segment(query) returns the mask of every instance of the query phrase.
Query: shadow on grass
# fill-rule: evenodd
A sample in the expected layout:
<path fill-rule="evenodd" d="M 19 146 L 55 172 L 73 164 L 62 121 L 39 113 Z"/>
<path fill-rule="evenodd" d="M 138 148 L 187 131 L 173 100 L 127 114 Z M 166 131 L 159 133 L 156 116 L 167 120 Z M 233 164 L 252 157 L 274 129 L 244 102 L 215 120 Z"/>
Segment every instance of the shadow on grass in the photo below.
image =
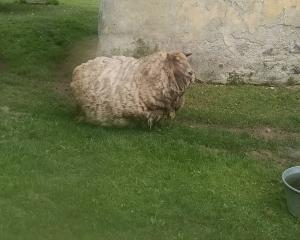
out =
<path fill-rule="evenodd" d="M 25 13 L 23 14 L 31 13 L 34 11 L 43 10 L 41 9 L 47 8 L 47 5 L 38 5 L 28 4 L 24 4 L 13 2 L 9 3 L 0 3 L 0 13 L 5 14 L 20 14 Z"/>
<path fill-rule="evenodd" d="M 138 145 L 147 143 L 146 146 L 155 148 L 159 147 L 181 144 L 192 147 L 202 146 L 223 151 L 234 152 L 244 155 L 247 152 L 259 149 L 266 149 L 273 150 L 277 147 L 273 142 L 257 138 L 246 133 L 234 133 L 222 128 L 217 127 L 212 127 L 190 128 L 175 122 L 164 122 L 150 129 L 144 121 L 139 121 L 131 122 L 127 127 L 103 127 L 83 122 L 78 122 L 75 117 L 74 113 L 69 112 L 58 114 L 54 114 L 55 118 L 59 115 L 61 116 L 61 120 L 66 123 L 66 117 L 68 120 L 71 128 L 74 128 L 74 131 L 78 131 L 79 136 L 86 135 L 96 138 L 104 135 L 117 137 L 120 138 L 127 138 L 131 141 L 134 141 Z"/>

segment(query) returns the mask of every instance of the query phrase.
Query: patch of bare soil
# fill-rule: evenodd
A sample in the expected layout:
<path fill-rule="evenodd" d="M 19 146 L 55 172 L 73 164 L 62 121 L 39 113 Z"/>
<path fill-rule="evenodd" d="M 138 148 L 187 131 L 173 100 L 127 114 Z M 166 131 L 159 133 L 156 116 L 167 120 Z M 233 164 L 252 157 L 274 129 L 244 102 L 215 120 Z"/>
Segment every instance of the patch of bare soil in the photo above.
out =
<path fill-rule="evenodd" d="M 299 91 L 300 89 L 300 85 L 292 85 L 294 86 L 289 86 L 287 87 L 288 89 L 295 90 Z"/>
<path fill-rule="evenodd" d="M 255 159 L 265 161 L 271 161 L 275 162 L 281 167 L 285 167 L 293 165 L 296 165 L 300 163 L 300 159 L 292 157 L 288 152 L 284 151 L 282 151 L 278 154 L 276 154 L 268 150 L 259 150 L 257 151 L 253 151 L 248 153 L 248 156 Z M 294 150 L 292 151 L 296 151 L 298 150 Z"/>
<path fill-rule="evenodd" d="M 0 59 L 0 72 L 4 72 L 7 68 L 7 64 L 6 64 L 2 61 Z"/>
<path fill-rule="evenodd" d="M 70 95 L 70 89 L 69 85 L 71 81 L 72 75 L 72 73 L 75 67 L 87 61 L 96 57 L 98 42 L 98 38 L 99 37 L 95 36 L 83 40 L 78 43 L 70 50 L 69 54 L 66 59 L 63 60 L 57 68 L 57 78 L 60 80 L 56 82 L 55 86 L 55 90 L 59 93 L 63 95 Z"/>
<path fill-rule="evenodd" d="M 230 129 L 231 131 L 236 132 L 241 132 L 241 133 L 245 132 L 255 137 L 262 138 L 268 140 L 279 140 L 294 139 L 300 141 L 300 133 L 290 132 L 283 131 L 279 129 L 270 128 L 266 127 L 258 127 L 260 128 L 256 128 L 236 129 Z"/>
<path fill-rule="evenodd" d="M 225 130 L 227 130 L 233 133 L 237 133 L 239 134 L 246 133 L 250 135 L 258 138 L 262 138 L 266 140 L 282 140 L 293 139 L 300 142 L 300 133 L 292 132 L 288 132 L 278 129 L 271 128 L 267 127 L 245 128 L 234 128 L 225 126 L 209 124 L 193 124 L 185 123 L 185 125 L 187 125 L 191 128 L 204 128 L 202 127 L 209 128 L 221 128 Z"/>
<path fill-rule="evenodd" d="M 183 123 L 191 128 L 218 128 L 222 129 L 227 130 L 233 133 L 238 134 L 246 133 L 257 138 L 276 141 L 281 140 L 291 140 L 295 141 L 300 142 L 300 133 L 291 132 L 287 132 L 282 130 L 269 128 L 270 127 L 246 128 L 229 128 L 225 126 L 204 124 L 195 124 Z M 268 150 L 262 149 L 254 151 L 248 152 L 247 155 L 251 158 L 264 161 L 271 161 L 275 162 L 279 166 L 300 165 L 300 145 L 299 148 L 281 148 L 274 152 Z"/>

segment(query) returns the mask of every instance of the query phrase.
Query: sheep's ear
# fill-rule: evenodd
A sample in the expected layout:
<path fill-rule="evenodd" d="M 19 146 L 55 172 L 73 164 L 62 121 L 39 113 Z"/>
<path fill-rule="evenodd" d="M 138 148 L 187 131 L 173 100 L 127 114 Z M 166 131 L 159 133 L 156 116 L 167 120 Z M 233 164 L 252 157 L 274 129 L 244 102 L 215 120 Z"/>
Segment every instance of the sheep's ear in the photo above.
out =
<path fill-rule="evenodd" d="M 187 57 L 193 56 L 192 55 L 192 53 L 188 52 L 183 54 Z"/>

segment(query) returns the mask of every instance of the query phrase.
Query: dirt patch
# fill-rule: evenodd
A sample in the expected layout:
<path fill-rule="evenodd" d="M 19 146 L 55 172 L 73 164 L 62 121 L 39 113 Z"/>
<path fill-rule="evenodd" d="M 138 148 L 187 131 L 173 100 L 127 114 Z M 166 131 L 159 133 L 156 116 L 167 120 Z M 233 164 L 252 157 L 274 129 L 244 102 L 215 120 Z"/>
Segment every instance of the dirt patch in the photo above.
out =
<path fill-rule="evenodd" d="M 300 89 L 300 85 L 294 85 L 292 86 L 288 86 L 287 89 L 289 89 L 299 91 Z"/>
<path fill-rule="evenodd" d="M 55 83 L 55 89 L 60 95 L 71 96 L 71 90 L 69 84 L 69 82 L 63 81 Z"/>
<path fill-rule="evenodd" d="M 7 64 L 6 64 L 2 61 L 0 59 L 0 72 L 4 72 L 8 67 Z"/>
<path fill-rule="evenodd" d="M 277 158 L 271 151 L 267 150 L 259 150 L 257 151 L 253 151 L 248 154 L 248 155 L 257 159 L 262 159 L 271 160 L 269 159 L 275 160 L 273 159 Z"/>
<path fill-rule="evenodd" d="M 69 84 L 71 80 L 72 76 L 72 73 L 75 67 L 87 61 L 96 57 L 98 42 L 98 38 L 97 36 L 93 36 L 85 39 L 77 43 L 69 52 L 69 54 L 66 59 L 58 65 L 57 70 L 57 78 L 60 80 L 56 82 L 55 86 L 55 90 L 59 93 L 63 95 L 69 95 L 70 93 L 70 89 Z"/>
<path fill-rule="evenodd" d="M 300 133 L 290 132 L 283 131 L 283 130 L 266 127 L 260 127 L 256 128 L 231 128 L 227 130 L 237 133 L 247 133 L 254 137 L 261 138 L 267 140 L 284 140 L 293 139 L 299 141 L 300 141 Z"/>
<path fill-rule="evenodd" d="M 298 162 L 299 165 L 300 161 L 300 147 L 298 148 L 287 148 L 285 151 L 286 155 L 290 158 L 293 159 Z"/>
<path fill-rule="evenodd" d="M 184 125 L 188 126 L 191 128 L 218 128 L 223 129 L 229 131 L 233 133 L 241 134 L 246 133 L 257 138 L 261 138 L 267 140 L 282 140 L 293 139 L 300 142 L 300 133 L 283 131 L 283 130 L 266 127 L 243 128 L 234 128 L 220 125 L 208 124 L 198 124 L 185 122 Z"/>
<path fill-rule="evenodd" d="M 288 141 L 292 140 L 294 142 L 300 142 L 300 133 L 291 132 L 287 132 L 282 130 L 269 128 L 270 127 L 245 128 L 230 128 L 225 126 L 205 124 L 201 124 L 189 123 L 186 122 L 183 124 L 191 128 L 217 128 L 226 130 L 235 134 L 241 134 L 245 133 L 256 138 L 275 141 Z M 272 151 L 264 149 L 257 150 L 246 153 L 251 158 L 263 161 L 271 161 L 275 162 L 279 166 L 284 167 L 292 165 L 299 165 L 300 159 L 300 148 L 294 147 L 296 148 L 286 147 L 279 147 L 276 151 Z"/>
<path fill-rule="evenodd" d="M 252 151 L 247 154 L 250 158 L 252 158 L 263 161 L 271 161 L 275 162 L 281 167 L 285 167 L 299 163 L 299 160 L 289 157 L 286 153 L 282 152 L 278 155 L 268 150 L 258 150 L 256 151 Z"/>
<path fill-rule="evenodd" d="M 256 137 L 261 138 L 268 140 L 279 140 L 294 139 L 300 141 L 300 133 L 290 132 L 288 132 L 277 129 L 265 127 L 259 127 L 261 128 L 245 129 L 235 129 L 236 131 L 245 132 L 246 132 Z"/>

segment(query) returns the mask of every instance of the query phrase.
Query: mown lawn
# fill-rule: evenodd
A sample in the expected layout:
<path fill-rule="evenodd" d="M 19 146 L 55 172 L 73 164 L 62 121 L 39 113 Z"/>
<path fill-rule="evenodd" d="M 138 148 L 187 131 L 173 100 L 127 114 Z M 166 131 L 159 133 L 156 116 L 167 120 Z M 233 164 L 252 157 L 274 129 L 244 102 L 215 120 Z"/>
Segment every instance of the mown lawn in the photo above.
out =
<path fill-rule="evenodd" d="M 57 90 L 58 86 L 64 85 L 70 76 L 71 68 L 64 72 L 64 76 L 59 72 L 76 43 L 87 37 L 95 37 L 97 33 L 98 0 L 60 0 L 61 4 L 57 6 L 43 6 L 16 4 L 8 0 L 0 0 L 0 240 L 60 240 L 172 239 L 300 239 L 300 220 L 290 216 L 287 211 L 280 173 L 286 168 L 300 163 L 300 90 L 296 88 L 196 85 L 188 91 L 186 105 L 175 120 L 151 131 L 140 126 L 122 129 L 102 128 L 76 122 L 75 117 L 75 108 L 70 97 Z"/>

